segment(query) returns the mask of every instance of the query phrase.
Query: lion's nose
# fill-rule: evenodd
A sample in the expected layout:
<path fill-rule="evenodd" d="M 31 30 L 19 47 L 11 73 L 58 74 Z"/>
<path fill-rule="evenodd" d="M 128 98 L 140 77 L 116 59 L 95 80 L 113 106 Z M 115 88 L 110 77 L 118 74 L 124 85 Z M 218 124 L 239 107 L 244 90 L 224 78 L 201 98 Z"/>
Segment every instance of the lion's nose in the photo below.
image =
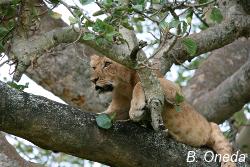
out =
<path fill-rule="evenodd" d="M 97 81 L 98 81 L 99 77 L 95 77 L 97 78 L 91 78 L 91 83 L 92 81 L 95 85 Z"/>

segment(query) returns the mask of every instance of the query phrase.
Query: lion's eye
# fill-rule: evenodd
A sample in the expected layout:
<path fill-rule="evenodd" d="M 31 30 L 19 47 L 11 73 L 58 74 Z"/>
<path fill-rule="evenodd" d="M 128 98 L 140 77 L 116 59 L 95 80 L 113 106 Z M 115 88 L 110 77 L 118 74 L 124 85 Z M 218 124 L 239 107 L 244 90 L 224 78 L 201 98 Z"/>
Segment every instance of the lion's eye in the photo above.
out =
<path fill-rule="evenodd" d="M 93 70 L 97 69 L 95 68 L 97 67 L 92 67 Z"/>
<path fill-rule="evenodd" d="M 105 62 L 104 67 L 105 68 L 112 64 L 111 62 Z"/>

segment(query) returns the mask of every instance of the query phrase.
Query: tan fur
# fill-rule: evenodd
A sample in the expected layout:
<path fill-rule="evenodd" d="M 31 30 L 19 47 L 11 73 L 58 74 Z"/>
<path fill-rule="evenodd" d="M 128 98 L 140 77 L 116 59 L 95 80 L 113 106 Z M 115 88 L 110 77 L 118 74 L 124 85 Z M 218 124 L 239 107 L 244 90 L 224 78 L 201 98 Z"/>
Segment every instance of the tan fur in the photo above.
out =
<path fill-rule="evenodd" d="M 174 105 L 171 103 L 175 102 L 175 97 L 177 92 L 181 94 L 181 90 L 177 84 L 163 78 L 159 78 L 160 83 L 163 88 L 166 100 L 165 102 L 164 111 L 162 115 L 164 123 L 170 134 L 173 137 L 178 141 L 189 145 L 198 147 L 204 145 L 206 145 L 210 147 L 219 154 L 232 154 L 232 149 L 230 143 L 225 138 L 221 132 L 217 124 L 213 123 L 210 123 L 189 104 L 185 101 L 180 104 L 181 111 L 177 112 Z M 129 69 L 105 57 L 91 56 L 91 66 L 93 69 L 91 80 L 94 81 L 95 85 L 101 86 L 105 86 L 105 84 L 112 84 L 114 88 L 112 94 L 112 101 L 105 113 L 111 114 L 115 112 L 117 116 L 117 119 L 126 119 L 130 118 L 134 121 L 140 121 L 145 111 L 143 110 L 146 104 L 144 92 L 135 71 Z M 234 167 L 236 166 L 233 162 L 222 163 L 221 164 L 222 167 Z M 112 64 L 105 66 L 105 62 L 111 62 Z"/>

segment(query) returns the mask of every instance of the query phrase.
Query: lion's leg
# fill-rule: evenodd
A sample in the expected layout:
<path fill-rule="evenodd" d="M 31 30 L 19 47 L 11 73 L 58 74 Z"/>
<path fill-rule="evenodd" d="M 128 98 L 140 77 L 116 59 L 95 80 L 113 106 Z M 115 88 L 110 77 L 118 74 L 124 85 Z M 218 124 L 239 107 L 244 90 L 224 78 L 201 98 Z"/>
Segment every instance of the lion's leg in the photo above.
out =
<path fill-rule="evenodd" d="M 130 100 L 125 100 L 121 99 L 121 101 L 118 97 L 118 99 L 112 99 L 112 101 L 109 106 L 105 111 L 100 113 L 100 114 L 105 113 L 103 114 L 107 114 L 111 116 L 114 115 L 116 120 L 125 120 L 129 119 L 129 115 L 128 113 L 130 106 Z"/>
<path fill-rule="evenodd" d="M 163 78 L 159 78 L 160 83 L 164 91 L 164 93 L 165 99 L 168 103 L 173 104 L 175 103 L 176 93 L 179 93 L 181 95 L 182 93 L 180 87 L 176 84 L 171 81 L 167 80 Z"/>
<path fill-rule="evenodd" d="M 230 158 L 232 154 L 232 147 L 228 140 L 226 139 L 220 130 L 219 126 L 216 124 L 212 122 L 210 123 L 211 129 L 211 135 L 207 144 L 210 147 L 218 154 L 220 154 L 223 158 L 223 155 L 229 155 Z M 227 162 L 221 162 L 221 167 L 236 167 L 236 165 L 233 161 L 232 163 L 230 160 Z"/>
<path fill-rule="evenodd" d="M 141 120 L 144 116 L 145 112 L 145 109 L 144 111 L 146 105 L 145 96 L 143 89 L 140 82 L 138 82 L 135 87 L 134 86 L 133 92 L 129 114 L 130 119 L 137 122 Z"/>

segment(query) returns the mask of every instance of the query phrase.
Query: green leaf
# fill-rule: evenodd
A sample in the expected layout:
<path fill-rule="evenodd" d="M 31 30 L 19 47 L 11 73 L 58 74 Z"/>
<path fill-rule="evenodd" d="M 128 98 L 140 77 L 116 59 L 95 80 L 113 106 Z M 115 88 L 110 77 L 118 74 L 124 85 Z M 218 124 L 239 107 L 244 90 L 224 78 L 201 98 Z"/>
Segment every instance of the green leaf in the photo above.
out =
<path fill-rule="evenodd" d="M 79 0 L 82 5 L 86 5 L 90 3 L 94 2 L 94 0 Z"/>
<path fill-rule="evenodd" d="M 100 128 L 107 129 L 108 129 L 112 127 L 112 120 L 109 115 L 103 113 L 101 114 L 96 117 L 96 120 L 97 124 Z"/>
<path fill-rule="evenodd" d="M 50 11 L 49 14 L 52 18 L 56 19 L 60 19 L 62 15 L 59 13 L 52 11 Z"/>
<path fill-rule="evenodd" d="M 214 7 L 211 12 L 210 16 L 210 20 L 211 19 L 216 22 L 219 23 L 223 20 L 223 16 L 222 15 L 220 9 Z"/>
<path fill-rule="evenodd" d="M 175 98 L 175 101 L 178 106 L 181 102 L 185 101 L 184 100 L 184 96 L 180 95 L 177 91 Z"/>
<path fill-rule="evenodd" d="M 73 24 L 76 24 L 78 21 L 78 19 L 74 17 L 70 16 L 68 17 L 70 18 L 68 18 L 70 22 L 71 26 Z"/>
<path fill-rule="evenodd" d="M 123 26 L 128 29 L 130 30 L 134 30 L 133 26 L 131 26 L 128 22 L 128 20 L 123 20 L 122 22 L 122 26 Z"/>
<path fill-rule="evenodd" d="M 153 0 L 152 3 L 155 4 L 160 4 L 161 2 L 161 0 Z"/>
<path fill-rule="evenodd" d="M 16 13 L 16 7 L 10 6 L 7 8 L 6 15 L 6 16 L 11 17 L 13 17 Z"/>
<path fill-rule="evenodd" d="M 20 3 L 21 0 L 12 0 L 12 4 L 14 5 L 18 5 L 16 4 Z"/>
<path fill-rule="evenodd" d="M 113 0 L 103 0 L 102 3 L 106 8 L 110 8 L 112 6 Z"/>
<path fill-rule="evenodd" d="M 94 13 L 93 12 L 93 16 L 97 16 L 101 15 L 105 13 L 103 10 L 100 10 L 98 11 Z"/>
<path fill-rule="evenodd" d="M 188 24 L 186 22 L 182 21 L 182 34 L 186 33 Z"/>
<path fill-rule="evenodd" d="M 141 17 L 136 17 L 132 18 L 133 20 L 133 21 L 137 22 L 141 21 L 145 21 L 145 18 Z"/>
<path fill-rule="evenodd" d="M 76 8 L 78 9 L 74 9 L 73 12 L 73 13 L 79 17 L 83 16 L 82 15 L 82 11 L 81 13 L 80 9 Z"/>
<path fill-rule="evenodd" d="M 9 81 L 9 82 L 6 83 L 13 88 L 18 89 L 16 90 L 22 91 L 26 88 L 28 88 L 29 83 L 27 83 L 24 85 L 18 84 L 14 82 Z"/>
<path fill-rule="evenodd" d="M 182 42 L 184 45 L 188 53 L 192 56 L 194 56 L 197 50 L 197 45 L 195 41 L 193 39 L 189 38 L 186 38 L 182 40 Z"/>
<path fill-rule="evenodd" d="M 134 4 L 145 5 L 146 1 L 144 0 L 133 0 L 133 2 Z"/>
<path fill-rule="evenodd" d="M 175 108 L 176 112 L 180 112 L 181 110 L 180 106 L 179 105 L 175 105 Z"/>
<path fill-rule="evenodd" d="M 139 11 L 143 11 L 143 5 L 134 5 L 133 8 L 134 9 Z"/>
<path fill-rule="evenodd" d="M 108 42 L 105 38 L 101 37 L 97 37 L 99 38 L 96 38 L 96 44 L 100 46 L 103 45 L 107 45 L 108 43 Z"/>
<path fill-rule="evenodd" d="M 95 24 L 92 22 L 87 20 L 84 24 L 84 27 L 91 27 Z"/>
<path fill-rule="evenodd" d="M 187 12 L 186 19 L 188 24 L 190 25 L 192 21 L 193 14 L 193 10 L 190 10 L 190 8 Z"/>
<path fill-rule="evenodd" d="M 137 33 L 143 33 L 143 27 L 141 23 L 136 23 L 135 26 Z M 133 30 L 133 27 L 132 28 Z"/>
<path fill-rule="evenodd" d="M 114 32 L 107 33 L 105 36 L 105 37 L 109 42 L 113 42 L 114 36 L 118 34 L 118 32 L 116 31 L 112 31 Z"/>
<path fill-rule="evenodd" d="M 174 28 L 176 28 L 182 23 L 178 20 L 172 20 L 169 24 L 169 29 Z"/>
<path fill-rule="evenodd" d="M 8 31 L 8 29 L 4 27 L 0 27 L 0 37 L 3 37 Z"/>
<path fill-rule="evenodd" d="M 93 26 L 93 31 L 98 32 L 103 32 L 107 33 L 112 32 L 114 31 L 114 27 L 110 25 L 99 19 L 98 18 Z"/>
<path fill-rule="evenodd" d="M 92 33 L 85 33 L 83 37 L 84 40 L 94 40 L 95 39 L 95 35 Z"/>
<path fill-rule="evenodd" d="M 167 28 L 168 28 L 168 23 L 165 21 L 161 21 L 159 24 L 160 28 L 164 30 Z"/>

